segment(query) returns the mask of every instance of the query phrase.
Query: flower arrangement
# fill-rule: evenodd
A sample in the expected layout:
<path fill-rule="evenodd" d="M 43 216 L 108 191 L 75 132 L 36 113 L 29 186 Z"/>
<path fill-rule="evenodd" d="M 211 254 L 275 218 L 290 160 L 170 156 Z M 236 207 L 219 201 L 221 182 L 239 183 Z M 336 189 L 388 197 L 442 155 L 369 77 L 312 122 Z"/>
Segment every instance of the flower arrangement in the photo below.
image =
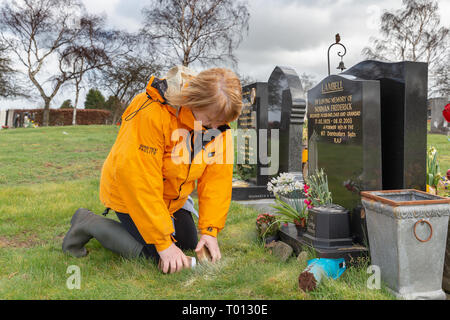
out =
<path fill-rule="evenodd" d="M 281 173 L 280 175 L 270 180 L 267 185 L 267 190 L 271 192 L 276 196 L 284 196 L 290 198 L 303 198 L 304 196 L 303 190 L 304 184 L 300 181 L 296 180 L 294 175 L 290 173 Z"/>
<path fill-rule="evenodd" d="M 259 214 L 256 220 L 256 225 L 259 239 L 260 238 L 264 238 L 276 235 L 279 229 L 279 222 L 277 219 L 277 217 L 268 213 L 261 213 L 263 214 Z"/>
<path fill-rule="evenodd" d="M 440 172 L 439 163 L 437 159 L 437 152 L 436 147 L 432 146 L 428 149 L 427 156 L 427 192 L 435 193 L 435 190 L 442 176 Z"/>
<path fill-rule="evenodd" d="M 326 205 L 332 204 L 332 196 L 328 186 L 328 180 L 326 175 L 322 169 L 314 171 L 314 173 L 305 178 L 306 182 L 305 190 L 304 191 L 307 198 L 304 203 L 310 208 L 315 206 Z"/>
<path fill-rule="evenodd" d="M 284 202 L 277 196 L 275 200 L 276 205 L 271 206 L 276 209 L 278 214 L 277 221 L 286 223 L 290 222 L 297 226 L 301 228 L 305 228 L 308 215 L 307 209 L 310 207 L 306 203 L 302 203 L 301 199 L 295 199 L 289 203 Z"/>
<path fill-rule="evenodd" d="M 450 179 L 447 177 L 441 177 L 441 179 L 437 187 L 437 192 L 440 195 L 447 197 L 450 197 Z M 449 170 L 450 172 L 450 169 Z"/>

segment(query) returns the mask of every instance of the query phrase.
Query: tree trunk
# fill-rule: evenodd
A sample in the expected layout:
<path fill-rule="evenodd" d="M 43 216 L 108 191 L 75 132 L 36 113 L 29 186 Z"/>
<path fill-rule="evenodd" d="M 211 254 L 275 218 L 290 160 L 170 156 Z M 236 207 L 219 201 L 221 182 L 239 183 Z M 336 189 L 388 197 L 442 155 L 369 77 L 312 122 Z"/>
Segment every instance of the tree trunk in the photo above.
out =
<path fill-rule="evenodd" d="M 116 106 L 115 110 L 114 110 L 112 122 L 114 126 L 116 124 L 119 117 L 120 117 L 120 112 L 121 108 L 118 104 L 118 106 Z"/>
<path fill-rule="evenodd" d="M 49 112 L 50 106 L 50 99 L 46 99 L 44 100 L 45 102 L 43 116 L 43 126 L 49 126 L 49 116 L 50 110 Z"/>
<path fill-rule="evenodd" d="M 76 84 L 76 94 L 73 113 L 72 125 L 76 125 L 77 106 L 79 98 L 79 90 L 78 81 Z"/>
<path fill-rule="evenodd" d="M 77 109 L 76 104 L 74 107 L 73 114 L 72 125 L 76 125 L 76 121 Z"/>
<path fill-rule="evenodd" d="M 119 120 L 123 113 L 125 109 L 124 104 L 120 102 L 115 107 L 113 115 L 113 124 L 116 124 L 118 120 Z"/>

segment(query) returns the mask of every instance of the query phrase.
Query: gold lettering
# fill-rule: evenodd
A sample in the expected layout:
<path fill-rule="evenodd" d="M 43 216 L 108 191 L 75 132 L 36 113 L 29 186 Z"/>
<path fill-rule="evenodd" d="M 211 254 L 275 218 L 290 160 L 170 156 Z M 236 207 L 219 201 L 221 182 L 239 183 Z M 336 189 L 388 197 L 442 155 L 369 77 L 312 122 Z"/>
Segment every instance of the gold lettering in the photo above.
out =
<path fill-rule="evenodd" d="M 344 90 L 343 83 L 342 81 L 335 81 L 337 82 L 333 82 L 322 84 L 322 94 L 332 93 L 335 92 L 339 92 Z"/>

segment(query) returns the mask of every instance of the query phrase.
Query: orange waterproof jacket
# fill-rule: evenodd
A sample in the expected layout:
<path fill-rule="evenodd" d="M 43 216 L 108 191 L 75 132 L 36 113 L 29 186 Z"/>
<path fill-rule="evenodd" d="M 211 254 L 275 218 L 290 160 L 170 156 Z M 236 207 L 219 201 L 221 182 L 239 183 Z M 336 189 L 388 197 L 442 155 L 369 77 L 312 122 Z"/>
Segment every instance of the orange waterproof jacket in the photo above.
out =
<path fill-rule="evenodd" d="M 174 231 L 172 220 L 174 212 L 180 209 L 194 189 L 196 180 L 199 202 L 199 217 L 198 228 L 202 234 L 214 236 L 224 227 L 231 200 L 233 165 L 234 156 L 231 131 L 227 124 L 215 130 L 206 128 L 194 124 L 195 119 L 190 109 L 185 107 L 176 108 L 165 103 L 164 93 L 167 88 L 166 81 L 152 77 L 145 92 L 136 96 L 123 114 L 121 127 L 115 142 L 103 166 L 100 184 L 100 201 L 108 208 L 130 215 L 146 243 L 154 244 L 159 252 L 167 248 L 173 243 L 171 235 Z"/>

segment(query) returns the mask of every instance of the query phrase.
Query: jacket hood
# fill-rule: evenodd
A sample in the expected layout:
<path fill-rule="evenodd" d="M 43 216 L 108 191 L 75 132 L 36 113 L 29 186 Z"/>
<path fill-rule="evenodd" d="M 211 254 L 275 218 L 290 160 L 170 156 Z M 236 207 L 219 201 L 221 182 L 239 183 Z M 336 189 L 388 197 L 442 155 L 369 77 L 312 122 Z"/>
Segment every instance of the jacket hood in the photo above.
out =
<path fill-rule="evenodd" d="M 189 81 L 194 78 L 197 74 L 193 71 L 183 66 L 175 66 L 169 70 L 165 77 L 160 79 L 152 76 L 146 88 L 146 92 L 149 98 L 158 101 L 163 104 L 169 105 L 165 98 L 168 93 L 179 93 L 183 87 L 187 86 Z M 185 107 L 175 106 L 170 105 L 173 108 L 169 108 L 173 114 L 179 118 L 181 122 L 192 129 L 194 129 L 194 123 L 195 119 L 190 109 Z M 227 124 L 217 128 L 221 131 L 223 131 L 230 128 Z"/>
<path fill-rule="evenodd" d="M 146 92 L 153 100 L 157 100 L 163 103 L 167 103 L 165 96 L 168 94 L 172 94 L 180 92 L 183 87 L 187 85 L 187 83 L 197 75 L 195 72 L 186 67 L 182 66 L 176 66 L 171 68 L 163 78 L 159 79 L 154 76 L 152 76 L 146 88 Z"/>

